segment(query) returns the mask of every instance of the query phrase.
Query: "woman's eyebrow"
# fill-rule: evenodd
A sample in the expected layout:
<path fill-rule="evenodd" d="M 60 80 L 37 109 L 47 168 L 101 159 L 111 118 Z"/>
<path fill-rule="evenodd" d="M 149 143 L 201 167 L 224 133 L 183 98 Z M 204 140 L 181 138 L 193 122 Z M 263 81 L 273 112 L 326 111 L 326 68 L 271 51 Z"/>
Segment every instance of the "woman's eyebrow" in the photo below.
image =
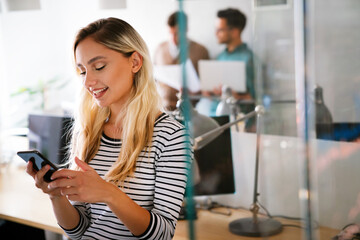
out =
<path fill-rule="evenodd" d="M 107 57 L 101 56 L 97 56 L 92 58 L 87 62 L 88 65 L 100 59 L 104 59 Z M 79 67 L 81 67 L 83 65 L 79 63 L 79 64 L 76 65 Z"/>
<path fill-rule="evenodd" d="M 97 56 L 93 58 L 88 61 L 87 64 L 90 64 L 100 59 L 104 59 L 107 57 L 101 56 Z"/>

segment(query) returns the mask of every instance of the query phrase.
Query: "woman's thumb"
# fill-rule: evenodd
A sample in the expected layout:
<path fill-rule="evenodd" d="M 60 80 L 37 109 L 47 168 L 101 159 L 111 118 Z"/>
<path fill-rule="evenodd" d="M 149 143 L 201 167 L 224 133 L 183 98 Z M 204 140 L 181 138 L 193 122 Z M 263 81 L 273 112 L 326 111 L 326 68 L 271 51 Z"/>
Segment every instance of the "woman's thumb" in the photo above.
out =
<path fill-rule="evenodd" d="M 84 171 L 93 170 L 93 168 L 88 165 L 88 164 L 81 160 L 77 157 L 75 157 L 75 162 L 80 169 Z"/>

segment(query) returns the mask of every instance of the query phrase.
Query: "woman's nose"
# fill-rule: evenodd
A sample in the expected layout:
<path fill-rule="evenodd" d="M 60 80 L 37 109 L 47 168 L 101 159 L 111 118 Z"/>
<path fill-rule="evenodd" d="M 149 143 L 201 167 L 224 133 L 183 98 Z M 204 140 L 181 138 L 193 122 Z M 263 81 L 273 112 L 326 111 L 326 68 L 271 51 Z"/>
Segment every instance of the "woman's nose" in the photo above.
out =
<path fill-rule="evenodd" d="M 87 73 L 86 74 L 84 77 L 84 79 L 83 83 L 86 88 L 89 88 L 93 86 L 98 82 L 96 80 L 91 74 Z"/>

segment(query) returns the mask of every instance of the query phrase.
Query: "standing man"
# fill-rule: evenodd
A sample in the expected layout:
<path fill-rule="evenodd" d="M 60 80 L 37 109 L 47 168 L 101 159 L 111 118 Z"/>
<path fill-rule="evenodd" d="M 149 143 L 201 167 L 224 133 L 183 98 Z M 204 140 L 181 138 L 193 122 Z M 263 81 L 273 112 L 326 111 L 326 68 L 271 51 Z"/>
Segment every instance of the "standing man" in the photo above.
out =
<path fill-rule="evenodd" d="M 248 48 L 247 44 L 243 42 L 241 34 L 244 29 L 246 25 L 246 18 L 244 14 L 238 10 L 231 8 L 226 9 L 218 11 L 217 15 L 216 28 L 216 36 L 220 44 L 225 44 L 226 48 L 217 56 L 217 60 L 224 61 L 241 61 L 245 62 L 246 68 L 246 83 L 247 93 L 243 94 L 237 94 L 234 96 L 238 99 L 255 99 L 254 74 L 254 70 L 253 55 L 252 51 Z"/>
<path fill-rule="evenodd" d="M 180 58 L 179 25 L 179 14 L 184 14 L 185 24 L 187 30 L 187 17 L 185 13 L 175 12 L 169 16 L 167 23 L 170 35 L 170 39 L 167 41 L 161 43 L 156 50 L 154 57 L 154 65 L 165 65 L 180 64 Z M 209 59 L 208 50 L 202 45 L 194 41 L 187 39 L 188 43 L 188 57 L 191 61 L 197 73 L 198 73 L 198 61 L 201 59 Z M 163 83 L 158 82 L 159 89 L 165 106 L 165 109 L 171 111 L 175 109 L 176 107 L 177 98 L 176 93 L 179 91 Z"/>
<path fill-rule="evenodd" d="M 243 42 L 241 34 L 244 29 L 246 25 L 246 17 L 243 13 L 236 9 L 229 8 L 227 9 L 218 11 L 217 15 L 216 28 L 216 36 L 218 40 L 218 43 L 226 45 L 226 48 L 218 55 L 217 60 L 224 61 L 241 61 L 245 62 L 246 68 L 246 82 L 247 92 L 242 94 L 238 93 L 233 93 L 234 97 L 238 99 L 245 100 L 255 100 L 254 74 L 254 70 L 253 55 L 252 51 L 248 48 L 247 44 Z"/>
<path fill-rule="evenodd" d="M 220 61 L 241 61 L 245 62 L 246 76 L 246 93 L 240 93 L 233 91 L 232 92 L 233 97 L 238 100 L 243 100 L 239 104 L 241 111 L 246 114 L 254 110 L 255 106 L 254 101 L 255 100 L 254 71 L 253 54 L 252 52 L 243 41 L 241 35 L 246 25 L 246 16 L 241 11 L 231 8 L 218 11 L 216 23 L 216 36 L 219 44 L 225 44 L 226 48 L 215 58 Z M 217 108 L 219 101 L 215 100 L 210 101 L 205 99 L 201 99 L 197 107 L 199 112 L 212 116 L 216 115 Z M 255 131 L 255 123 L 254 119 L 247 119 L 245 126 L 246 131 L 252 132 Z M 222 93 L 222 87 L 220 83 L 219 87 L 213 89 L 213 92 L 203 92 L 202 94 L 205 96 L 215 95 L 220 96 Z"/>

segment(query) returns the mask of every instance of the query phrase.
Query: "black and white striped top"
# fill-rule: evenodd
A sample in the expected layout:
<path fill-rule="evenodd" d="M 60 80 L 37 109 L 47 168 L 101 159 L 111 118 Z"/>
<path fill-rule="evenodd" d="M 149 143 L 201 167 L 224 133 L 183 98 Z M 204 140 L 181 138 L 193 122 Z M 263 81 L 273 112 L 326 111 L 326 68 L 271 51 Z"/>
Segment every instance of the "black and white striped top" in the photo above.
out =
<path fill-rule="evenodd" d="M 171 239 L 174 234 L 178 216 L 183 199 L 187 179 L 188 167 L 193 155 L 186 131 L 182 125 L 165 114 L 162 114 L 155 123 L 152 144 L 149 151 L 142 151 L 136 163 L 136 168 L 134 176 L 126 179 L 122 190 L 139 205 L 149 211 L 151 216 L 150 224 L 145 232 L 140 236 L 134 236 L 109 208 L 105 203 L 95 203 L 94 204 L 78 202 L 72 202 L 80 214 L 80 222 L 76 228 L 69 230 L 64 230 L 71 239 Z M 101 139 L 101 143 L 98 152 L 89 164 L 92 168 L 93 167 L 102 178 L 117 159 L 121 148 L 121 140 L 113 139 L 103 135 Z"/>

